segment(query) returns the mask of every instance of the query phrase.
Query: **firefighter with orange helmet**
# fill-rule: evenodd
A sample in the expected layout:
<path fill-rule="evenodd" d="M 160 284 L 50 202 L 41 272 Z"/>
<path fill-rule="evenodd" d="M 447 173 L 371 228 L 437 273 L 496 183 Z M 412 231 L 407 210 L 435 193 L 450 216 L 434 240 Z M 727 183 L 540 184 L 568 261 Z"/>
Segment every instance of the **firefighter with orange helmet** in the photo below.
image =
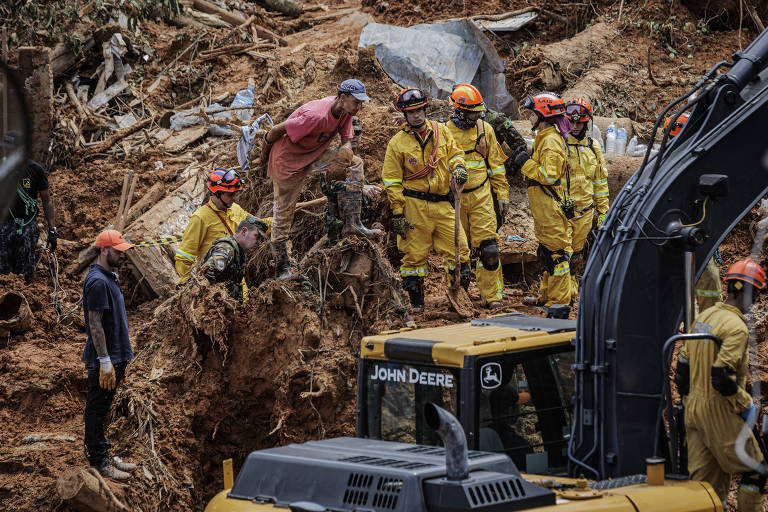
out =
<path fill-rule="evenodd" d="M 239 173 L 234 169 L 215 168 L 210 174 L 206 183 L 211 198 L 193 213 L 184 232 L 179 246 L 175 254 L 175 267 L 179 277 L 179 283 L 186 282 L 189 278 L 192 267 L 197 259 L 198 263 L 211 246 L 213 242 L 220 238 L 233 235 L 238 225 L 250 215 L 235 202 L 235 195 L 242 190 L 242 181 Z M 271 226 L 272 218 L 264 219 L 268 226 Z M 244 287 L 243 295 L 247 297 L 247 288 Z"/>
<path fill-rule="evenodd" d="M 594 218 L 596 218 L 598 227 L 602 224 L 609 207 L 609 195 L 606 164 L 600 143 L 593 140 L 589 132 L 589 123 L 593 117 L 592 105 L 586 98 L 576 97 L 566 103 L 566 114 L 573 124 L 573 131 L 567 136 L 568 150 L 567 158 L 570 169 L 570 185 L 571 196 L 574 202 L 574 217 L 569 220 L 571 243 L 571 258 L 580 257 L 588 235 L 592 228 Z M 578 284 L 572 274 L 573 295 L 578 295 Z"/>
<path fill-rule="evenodd" d="M 749 312 L 755 295 L 766 288 L 766 274 L 759 264 L 749 257 L 731 265 L 724 279 L 727 287 L 727 298 L 725 302 L 719 302 L 699 314 L 691 332 L 714 334 L 721 340 L 721 346 L 707 340 L 687 340 L 679 353 L 675 379 L 685 407 L 685 421 L 690 479 L 709 482 L 725 505 L 733 473 L 742 473 L 738 494 L 738 511 L 761 511 L 765 479 L 742 461 L 737 454 L 737 439 L 748 418 L 757 418 L 758 411 L 745 387 L 748 361 L 747 343 L 749 334 L 744 315 Z M 755 436 L 750 432 L 744 448 L 748 456 L 759 462 L 764 460 Z"/>
<path fill-rule="evenodd" d="M 446 126 L 426 118 L 427 96 L 421 89 L 409 87 L 401 91 L 396 98 L 396 108 L 405 115 L 405 121 L 387 145 L 382 171 L 382 180 L 392 209 L 392 225 L 397 237 L 398 249 L 404 253 L 400 268 L 404 288 L 409 294 L 412 308 L 421 309 L 424 303 L 423 283 L 426 272 L 427 257 L 432 247 L 441 256 L 445 267 L 452 280 L 454 256 L 454 212 L 451 182 L 464 185 L 468 178 L 462 151 Z M 464 230 L 459 230 L 460 273 L 462 286 L 468 286 L 471 273 L 469 265 L 469 251 Z"/>
<path fill-rule="evenodd" d="M 671 137 L 677 136 L 681 132 L 688 121 L 690 116 L 690 112 L 684 112 L 678 116 L 676 120 L 672 123 L 672 116 L 668 116 L 665 118 L 664 127 L 665 132 L 669 129 L 670 123 L 674 124 L 673 125 L 669 133 Z"/>
<path fill-rule="evenodd" d="M 544 268 L 538 298 L 527 299 L 538 305 L 546 307 L 548 316 L 555 318 L 567 318 L 570 312 L 572 286 L 569 263 L 571 242 L 569 234 L 569 219 L 574 216 L 574 204 L 571 198 L 568 168 L 566 157 L 567 151 L 566 138 L 573 127 L 566 116 L 566 105 L 558 95 L 550 92 L 543 92 L 526 98 L 522 104 L 523 108 L 530 110 L 529 120 L 534 131 L 538 129 L 534 142 L 532 154 L 523 149 L 514 156 L 514 164 L 526 179 L 530 207 L 534 222 L 534 232 L 539 242 L 537 254 Z"/>
<path fill-rule="evenodd" d="M 509 206 L 509 193 L 504 164 L 506 157 L 497 140 L 493 127 L 481 119 L 485 106 L 481 93 L 472 85 L 460 84 L 451 92 L 450 101 L 454 110 L 446 126 L 458 144 L 463 150 L 468 179 L 462 192 L 461 205 L 461 223 L 471 246 L 479 252 L 479 259 L 476 263 L 476 277 L 483 304 L 490 308 L 500 307 L 502 303 L 503 279 L 498 243 L 497 220 L 494 204 L 496 200 L 502 223 Z"/>

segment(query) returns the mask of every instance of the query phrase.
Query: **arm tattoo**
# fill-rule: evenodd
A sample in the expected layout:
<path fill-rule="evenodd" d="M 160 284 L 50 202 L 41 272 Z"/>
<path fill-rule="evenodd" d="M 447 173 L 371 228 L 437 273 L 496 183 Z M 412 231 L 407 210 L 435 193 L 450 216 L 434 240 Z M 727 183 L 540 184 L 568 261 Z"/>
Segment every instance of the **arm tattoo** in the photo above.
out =
<path fill-rule="evenodd" d="M 102 322 L 103 310 L 96 310 L 94 311 L 89 311 L 89 325 L 92 341 L 95 349 L 99 357 L 104 357 L 109 356 L 106 344 L 106 338 Z"/>

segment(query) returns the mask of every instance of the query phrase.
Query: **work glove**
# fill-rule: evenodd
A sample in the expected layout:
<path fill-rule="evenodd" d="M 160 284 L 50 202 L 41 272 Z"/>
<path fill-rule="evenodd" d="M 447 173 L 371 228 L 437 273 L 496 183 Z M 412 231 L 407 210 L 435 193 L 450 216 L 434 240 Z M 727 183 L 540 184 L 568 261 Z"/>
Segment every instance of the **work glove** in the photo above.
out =
<path fill-rule="evenodd" d="M 55 252 L 57 248 L 57 230 L 55 227 L 51 227 L 48 231 L 47 243 L 47 247 L 50 252 Z"/>
<path fill-rule="evenodd" d="M 498 199 L 497 202 L 499 210 L 499 214 L 503 222 L 509 209 L 510 205 L 509 200 L 503 199 Z"/>
<path fill-rule="evenodd" d="M 751 403 L 749 408 L 739 413 L 739 415 L 746 423 L 748 420 L 748 418 L 754 414 L 756 415 L 757 413 L 757 409 L 753 402 Z"/>
<path fill-rule="evenodd" d="M 457 166 L 452 175 L 457 185 L 462 185 L 466 183 L 468 179 L 468 174 L 465 167 L 461 165 Z"/>
<path fill-rule="evenodd" d="M 515 169 L 519 172 L 522 168 L 525 163 L 531 158 L 527 150 L 520 150 L 514 157 L 513 161 Z"/>
<path fill-rule="evenodd" d="M 99 357 L 100 368 L 99 371 L 99 384 L 102 389 L 109 390 L 114 390 L 116 385 L 116 377 L 113 365 L 109 356 Z"/>
<path fill-rule="evenodd" d="M 404 214 L 395 214 L 392 218 L 392 224 L 394 232 L 399 235 L 404 239 L 407 239 L 407 234 L 408 230 L 413 230 L 414 226 L 405 218 Z"/>
<path fill-rule="evenodd" d="M 606 213 L 602 213 L 598 212 L 597 219 L 597 227 L 600 227 L 604 221 L 606 216 Z"/>

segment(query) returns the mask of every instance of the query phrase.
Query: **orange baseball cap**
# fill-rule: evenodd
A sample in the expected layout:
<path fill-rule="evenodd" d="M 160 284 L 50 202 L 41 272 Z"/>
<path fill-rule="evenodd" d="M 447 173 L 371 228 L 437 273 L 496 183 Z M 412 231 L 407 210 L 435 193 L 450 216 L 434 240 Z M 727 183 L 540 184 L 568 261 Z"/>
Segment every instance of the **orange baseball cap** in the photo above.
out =
<path fill-rule="evenodd" d="M 104 231 L 97 236 L 95 244 L 97 248 L 107 247 L 111 247 L 119 251 L 124 251 L 134 246 L 132 244 L 128 243 L 117 230 L 110 229 Z"/>

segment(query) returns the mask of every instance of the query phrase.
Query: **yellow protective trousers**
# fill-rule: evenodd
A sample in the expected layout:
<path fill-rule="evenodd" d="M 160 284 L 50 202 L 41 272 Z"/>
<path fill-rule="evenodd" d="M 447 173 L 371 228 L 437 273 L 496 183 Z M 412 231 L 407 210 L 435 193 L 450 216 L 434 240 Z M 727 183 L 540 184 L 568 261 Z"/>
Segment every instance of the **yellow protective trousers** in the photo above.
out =
<path fill-rule="evenodd" d="M 695 287 L 696 299 L 699 311 L 702 312 L 717 303 L 722 301 L 722 287 L 719 270 L 717 263 L 712 256 L 707 264 L 704 271 L 697 282 Z"/>
<path fill-rule="evenodd" d="M 402 259 L 400 270 L 402 277 L 416 276 L 425 277 L 427 259 L 430 249 L 434 248 L 435 252 L 443 258 L 444 267 L 448 273 L 454 269 L 454 240 L 455 212 L 452 204 L 446 201 L 434 202 L 416 198 L 404 196 L 404 214 L 407 220 L 415 227 L 408 230 L 405 238 L 398 235 L 397 240 L 398 249 L 405 254 Z M 469 250 L 466 236 L 463 229 L 459 229 L 459 247 L 460 263 L 467 263 L 469 259 Z"/>
<path fill-rule="evenodd" d="M 569 226 L 569 236 L 571 240 L 571 247 L 568 249 L 569 255 L 580 252 L 584 247 L 585 243 L 593 224 L 595 208 L 591 208 L 585 212 L 576 212 L 576 217 L 568 220 Z M 578 283 L 575 276 L 571 272 L 572 290 L 572 297 L 578 296 Z"/>
<path fill-rule="evenodd" d="M 534 222 L 534 232 L 544 250 L 539 249 L 539 258 L 545 268 L 539 291 L 539 302 L 546 306 L 550 306 L 556 304 L 569 306 L 571 302 L 572 288 L 568 252 L 571 246 L 569 235 L 569 226 L 567 218 L 558 204 L 546 191 L 542 186 L 528 186 L 529 203 Z"/>
<path fill-rule="evenodd" d="M 491 193 L 490 181 L 486 181 L 483 185 L 475 190 L 462 194 L 460 216 L 463 230 L 473 248 L 479 248 L 481 243 L 485 240 L 494 240 L 498 241 L 496 217 L 493 205 L 494 200 Z M 496 301 L 501 301 L 503 292 L 503 279 L 501 262 L 493 272 L 484 268 L 482 262 L 478 261 L 476 267 L 476 278 L 483 305 Z"/>

